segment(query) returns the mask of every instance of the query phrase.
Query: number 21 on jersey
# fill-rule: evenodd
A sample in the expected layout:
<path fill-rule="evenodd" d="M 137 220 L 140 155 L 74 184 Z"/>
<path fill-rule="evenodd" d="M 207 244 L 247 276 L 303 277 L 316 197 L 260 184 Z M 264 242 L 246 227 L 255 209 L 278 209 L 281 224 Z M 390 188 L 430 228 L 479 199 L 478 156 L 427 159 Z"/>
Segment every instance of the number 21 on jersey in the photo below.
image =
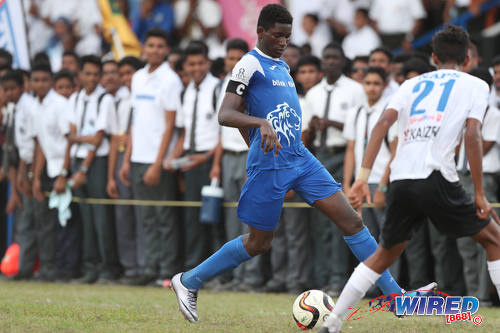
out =
<path fill-rule="evenodd" d="M 435 85 L 434 81 L 425 80 L 417 83 L 414 87 L 412 91 L 414 93 L 419 93 L 415 99 L 411 107 L 410 117 L 414 115 L 426 113 L 427 109 L 418 109 L 418 106 L 431 92 L 434 89 Z M 444 112 L 446 106 L 452 89 L 456 79 L 451 79 L 447 81 L 440 84 L 439 86 L 442 87 L 442 92 L 436 110 L 440 112 Z"/>

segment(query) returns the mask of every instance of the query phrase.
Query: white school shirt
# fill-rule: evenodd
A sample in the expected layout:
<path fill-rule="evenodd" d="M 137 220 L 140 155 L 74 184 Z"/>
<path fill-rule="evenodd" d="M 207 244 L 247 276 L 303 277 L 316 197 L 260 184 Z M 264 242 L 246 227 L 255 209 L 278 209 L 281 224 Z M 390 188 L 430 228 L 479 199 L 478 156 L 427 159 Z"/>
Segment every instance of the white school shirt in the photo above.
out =
<path fill-rule="evenodd" d="M 102 130 L 107 134 L 112 134 L 113 130 L 113 124 L 115 124 L 115 106 L 113 96 L 105 92 L 107 91 L 101 86 L 97 86 L 95 90 L 88 96 L 83 88 L 77 95 L 73 95 L 70 100 L 70 105 L 73 109 L 73 118 L 71 122 L 76 125 L 78 136 L 88 136 L 95 135 L 98 131 Z M 75 156 L 78 158 L 86 158 L 89 151 L 96 148 L 86 143 L 81 144 L 74 144 L 71 149 L 71 156 Z M 100 157 L 107 156 L 109 152 L 109 141 L 106 135 L 96 152 L 96 156 Z M 107 94 L 101 99 L 98 111 L 98 98 L 105 93 Z M 85 101 L 87 105 L 86 111 L 83 119 Z"/>
<path fill-rule="evenodd" d="M 410 32 L 413 27 L 416 20 L 426 18 L 426 13 L 421 0 L 374 0 L 370 9 L 369 15 L 371 19 L 377 22 L 378 31 L 382 34 L 397 34 Z"/>
<path fill-rule="evenodd" d="M 237 128 L 230 127 L 226 126 L 221 126 L 221 143 L 224 150 L 235 152 L 243 152 L 249 149 L 240 132 Z M 221 111 L 219 110 L 225 95 L 228 83 L 231 77 L 231 73 L 224 78 L 220 89 L 219 96 L 217 103 L 217 112 Z"/>
<path fill-rule="evenodd" d="M 305 106 L 304 108 L 311 118 L 315 116 L 322 118 L 324 117 L 325 108 L 327 96 L 327 89 L 333 89 L 330 100 L 330 107 L 327 119 L 344 123 L 350 110 L 361 102 L 367 100 L 361 84 L 343 75 L 341 75 L 334 85 L 328 85 L 326 78 L 309 90 L 305 97 Z M 327 130 L 326 147 L 342 146 L 346 146 L 346 141 L 342 134 L 342 131 L 330 126 Z M 315 146 L 320 146 L 321 131 L 316 134 Z"/>
<path fill-rule="evenodd" d="M 214 89 L 220 81 L 209 73 L 208 73 L 199 86 L 197 105 L 197 116 L 195 132 L 195 151 L 199 152 L 204 151 L 208 151 L 212 149 L 218 144 L 219 138 L 220 126 L 218 122 L 217 112 L 214 108 L 213 101 L 213 97 Z M 192 124 L 196 92 L 195 83 L 191 81 L 184 92 L 183 101 L 180 114 L 177 124 L 180 127 L 185 129 L 184 148 L 186 151 L 190 149 L 191 128 Z"/>
<path fill-rule="evenodd" d="M 440 171 L 444 178 L 451 182 L 458 181 L 455 163 L 455 150 L 462 134 L 467 118 L 473 118 L 482 122 L 488 102 L 489 87 L 485 82 L 464 72 L 443 69 L 423 74 L 404 82 L 387 107 L 394 109 L 398 112 L 398 145 L 396 155 L 391 165 L 391 181 L 406 179 L 425 179 L 435 170 Z"/>
<path fill-rule="evenodd" d="M 388 85 L 385 88 L 382 95 L 382 98 L 386 100 L 386 102 L 389 102 L 391 98 L 398 90 L 400 86 L 399 85 L 392 77 L 390 77 Z"/>
<path fill-rule="evenodd" d="M 483 157 L 482 164 L 484 173 L 495 173 L 500 172 L 500 110 L 494 106 L 490 105 L 487 110 L 484 117 L 481 133 L 482 133 L 483 140 L 488 141 L 495 142 L 489 151 Z M 462 170 L 465 166 L 469 171 L 470 169 L 468 162 L 466 158 L 464 140 L 463 137 L 457 161 L 457 170 Z"/>
<path fill-rule="evenodd" d="M 382 98 L 370 108 L 366 102 L 358 106 L 349 113 L 344 127 L 343 134 L 346 139 L 355 141 L 354 151 L 355 155 L 355 174 L 359 173 L 367 144 L 371 136 L 372 131 L 385 109 L 387 102 Z M 368 184 L 378 184 L 383 176 L 391 157 L 391 153 L 388 145 L 386 141 L 391 142 L 396 138 L 396 128 L 395 123 L 390 129 L 386 139 L 382 143 L 380 150 L 374 162 L 370 176 L 368 180 Z"/>
<path fill-rule="evenodd" d="M 347 35 L 344 39 L 342 43 L 342 47 L 345 53 L 346 57 L 353 59 L 357 56 L 364 56 L 369 55 L 370 51 L 376 48 L 381 45 L 381 41 L 379 36 L 369 24 L 367 24 L 360 29 L 354 30 Z"/>
<path fill-rule="evenodd" d="M 14 117 L 15 121 L 14 132 L 14 143 L 18 150 L 20 158 L 27 164 L 31 164 L 34 156 L 35 144 L 31 133 L 32 131 L 33 103 L 33 97 L 26 93 L 23 93 L 15 106 L 15 112 Z"/>
<path fill-rule="evenodd" d="M 70 128 L 70 119 L 68 116 L 68 108 L 71 106 L 69 100 L 62 96 L 51 90 L 41 102 L 37 97 L 34 103 L 33 134 L 37 139 L 46 159 L 47 171 L 48 176 L 52 178 L 57 177 L 61 172 L 63 167 L 67 145 L 67 140 L 66 136 L 69 132 Z"/>
<path fill-rule="evenodd" d="M 134 73 L 131 85 L 131 97 L 134 110 L 133 114 L 132 149 L 131 162 L 140 163 L 150 164 L 155 162 L 159 151 L 166 126 L 165 111 L 178 111 L 178 100 L 182 87 L 182 83 L 177 75 L 170 67 L 168 63 L 164 63 L 151 73 L 148 72 L 150 66 L 148 65 Z M 175 116 L 178 117 L 179 111 Z M 172 146 L 174 138 L 172 138 Z"/>

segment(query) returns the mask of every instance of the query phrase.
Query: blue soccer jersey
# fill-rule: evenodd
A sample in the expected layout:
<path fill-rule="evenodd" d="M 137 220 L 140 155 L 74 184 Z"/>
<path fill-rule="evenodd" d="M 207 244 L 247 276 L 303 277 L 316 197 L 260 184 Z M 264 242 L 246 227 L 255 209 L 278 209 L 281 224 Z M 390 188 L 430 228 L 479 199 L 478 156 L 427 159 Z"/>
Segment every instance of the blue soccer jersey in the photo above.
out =
<path fill-rule="evenodd" d="M 265 154 L 261 147 L 261 141 L 260 130 L 257 128 L 249 130 L 250 142 L 247 165 L 247 169 L 265 169 L 269 170 L 276 169 L 291 168 L 303 163 L 299 157 L 305 157 L 309 153 L 301 141 L 302 115 L 294 82 L 289 73 L 289 67 L 283 60 L 270 57 L 256 48 L 242 57 L 233 70 L 231 79 L 227 91 L 233 92 L 244 97 L 248 110 L 248 115 L 266 119 L 270 122 L 277 133 L 282 147 L 277 157 L 274 152 Z"/>

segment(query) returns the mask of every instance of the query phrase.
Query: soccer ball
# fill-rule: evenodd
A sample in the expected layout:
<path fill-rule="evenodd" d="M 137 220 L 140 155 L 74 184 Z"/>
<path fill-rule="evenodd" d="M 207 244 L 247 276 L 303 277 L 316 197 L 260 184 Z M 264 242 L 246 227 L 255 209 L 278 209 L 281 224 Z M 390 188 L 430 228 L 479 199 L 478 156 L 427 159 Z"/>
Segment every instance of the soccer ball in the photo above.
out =
<path fill-rule="evenodd" d="M 333 309 L 334 303 L 331 297 L 320 290 L 308 290 L 299 295 L 294 302 L 292 312 L 293 310 L 293 317 L 299 327 L 303 330 L 307 330 L 321 326 Z"/>

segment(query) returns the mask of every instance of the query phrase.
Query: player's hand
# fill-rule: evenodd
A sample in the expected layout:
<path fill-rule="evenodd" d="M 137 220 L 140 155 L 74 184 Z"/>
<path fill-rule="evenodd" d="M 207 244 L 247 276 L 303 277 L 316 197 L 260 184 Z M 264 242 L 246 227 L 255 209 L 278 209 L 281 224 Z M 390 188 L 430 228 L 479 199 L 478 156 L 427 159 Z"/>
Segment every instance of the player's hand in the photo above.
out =
<path fill-rule="evenodd" d="M 154 163 L 147 169 L 143 177 L 143 181 L 145 185 L 150 186 L 155 186 L 159 184 L 161 179 L 161 173 L 162 169 L 161 164 Z"/>
<path fill-rule="evenodd" d="M 202 154 L 197 154 L 189 155 L 188 158 L 190 162 L 181 167 L 181 171 L 185 172 L 186 171 L 193 169 L 202 164 L 208 161 L 208 157 L 206 154 L 200 153 Z"/>
<path fill-rule="evenodd" d="M 366 198 L 367 204 L 372 204 L 370 191 L 367 183 L 360 180 L 356 180 L 352 186 L 349 195 L 348 200 L 349 198 L 350 203 L 354 209 L 358 210 L 358 212 L 361 216 L 361 206 Z"/>
<path fill-rule="evenodd" d="M 54 187 L 53 186 L 54 191 L 58 194 L 63 193 L 66 191 L 66 177 L 60 176 L 55 180 Z"/>
<path fill-rule="evenodd" d="M 376 208 L 381 209 L 385 207 L 386 205 L 386 197 L 385 193 L 381 191 L 377 188 L 374 194 L 373 201 L 374 204 Z"/>
<path fill-rule="evenodd" d="M 476 213 L 479 218 L 484 219 L 488 219 L 490 215 L 492 216 L 496 223 L 500 225 L 500 220 L 498 216 L 494 210 L 492 208 L 490 204 L 485 197 L 483 193 L 482 195 L 476 195 L 475 197 Z"/>
<path fill-rule="evenodd" d="M 127 186 L 130 186 L 131 184 L 129 180 L 130 168 L 130 162 L 128 161 L 124 161 L 122 164 L 122 165 L 119 172 L 119 178 L 121 182 Z"/>
<path fill-rule="evenodd" d="M 116 182 L 114 178 L 110 178 L 112 179 L 108 179 L 108 182 L 106 188 L 107 193 L 110 198 L 114 199 L 118 199 L 119 197 L 119 195 Z"/>
<path fill-rule="evenodd" d="M 282 147 L 279 140 L 277 133 L 268 121 L 264 119 L 260 127 L 261 139 L 261 149 L 264 150 L 264 154 L 267 154 L 269 152 L 275 151 L 275 156 L 278 156 L 279 151 Z"/>

